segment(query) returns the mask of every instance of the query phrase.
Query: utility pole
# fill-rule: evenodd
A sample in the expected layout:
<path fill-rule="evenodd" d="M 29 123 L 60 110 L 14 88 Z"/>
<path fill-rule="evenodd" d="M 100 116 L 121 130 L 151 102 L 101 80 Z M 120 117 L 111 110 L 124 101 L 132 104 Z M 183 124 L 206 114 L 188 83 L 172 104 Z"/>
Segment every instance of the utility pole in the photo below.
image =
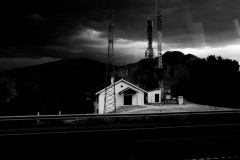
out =
<path fill-rule="evenodd" d="M 114 61 L 114 43 L 113 32 L 114 28 L 113 21 L 114 12 L 113 10 L 109 10 L 108 13 L 109 20 L 108 29 L 108 45 L 107 62 L 106 75 L 105 90 L 104 109 L 104 113 L 115 112 L 116 112 L 116 106 L 115 87 L 115 80 Z M 109 86 L 109 81 L 111 81 L 111 83 Z"/>

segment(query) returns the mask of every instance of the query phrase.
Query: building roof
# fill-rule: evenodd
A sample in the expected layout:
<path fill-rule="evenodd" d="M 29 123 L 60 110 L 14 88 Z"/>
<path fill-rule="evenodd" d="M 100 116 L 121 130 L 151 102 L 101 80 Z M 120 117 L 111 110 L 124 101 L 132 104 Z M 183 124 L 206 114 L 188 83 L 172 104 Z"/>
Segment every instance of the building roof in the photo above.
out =
<path fill-rule="evenodd" d="M 137 92 L 137 91 L 131 88 L 128 87 L 123 90 L 119 92 L 119 94 L 126 93 L 133 94 Z"/>
<path fill-rule="evenodd" d="M 115 82 L 115 85 L 121 82 L 123 82 L 141 91 L 146 93 L 148 92 L 139 87 L 123 79 L 118 80 L 120 81 Z M 105 91 L 105 88 L 96 93 L 96 95 L 100 94 L 101 92 Z M 113 86 L 114 85 L 110 85 L 110 86 L 107 87 L 109 88 Z"/>

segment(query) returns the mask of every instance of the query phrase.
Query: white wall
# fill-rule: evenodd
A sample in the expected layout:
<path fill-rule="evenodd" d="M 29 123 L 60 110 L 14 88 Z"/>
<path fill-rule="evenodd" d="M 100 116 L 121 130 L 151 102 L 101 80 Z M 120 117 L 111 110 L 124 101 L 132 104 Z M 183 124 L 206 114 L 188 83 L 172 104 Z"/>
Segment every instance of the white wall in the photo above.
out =
<path fill-rule="evenodd" d="M 148 92 L 148 103 L 161 103 L 161 90 L 156 90 Z M 159 102 L 155 102 L 155 94 L 159 94 Z"/>
<path fill-rule="evenodd" d="M 144 92 L 133 87 L 132 86 L 121 81 L 121 82 L 115 85 L 115 90 L 116 104 L 116 108 L 120 108 L 119 107 L 124 105 L 124 93 L 122 94 L 120 94 L 118 93 L 125 89 L 129 87 L 130 88 L 137 91 L 137 93 L 132 96 L 132 105 L 144 105 Z M 98 103 L 98 112 L 99 114 L 103 114 L 104 112 L 104 101 L 105 91 L 104 91 L 99 94 Z"/>
<path fill-rule="evenodd" d="M 106 92 L 102 92 L 99 96 L 99 100 L 97 101 L 99 101 L 98 106 L 99 104 L 98 113 L 99 113 L 103 114 L 104 112 L 104 98 L 105 94 L 104 93 Z"/>
<path fill-rule="evenodd" d="M 135 99 L 135 104 L 133 105 L 144 105 L 144 92 L 140 92 L 136 93 L 133 97 L 134 97 L 133 103 Z"/>
<path fill-rule="evenodd" d="M 137 105 L 138 103 L 137 102 L 138 98 L 137 93 L 133 95 L 132 96 L 132 105 Z"/>

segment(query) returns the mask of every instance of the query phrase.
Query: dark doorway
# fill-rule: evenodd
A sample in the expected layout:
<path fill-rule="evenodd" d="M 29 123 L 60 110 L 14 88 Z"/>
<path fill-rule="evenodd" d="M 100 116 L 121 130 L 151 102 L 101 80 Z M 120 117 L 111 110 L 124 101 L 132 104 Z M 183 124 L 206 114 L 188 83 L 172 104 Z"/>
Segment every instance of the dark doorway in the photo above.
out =
<path fill-rule="evenodd" d="M 132 105 L 132 95 L 124 95 L 124 105 Z"/>
<path fill-rule="evenodd" d="M 159 94 L 155 94 L 155 102 L 159 102 Z"/>

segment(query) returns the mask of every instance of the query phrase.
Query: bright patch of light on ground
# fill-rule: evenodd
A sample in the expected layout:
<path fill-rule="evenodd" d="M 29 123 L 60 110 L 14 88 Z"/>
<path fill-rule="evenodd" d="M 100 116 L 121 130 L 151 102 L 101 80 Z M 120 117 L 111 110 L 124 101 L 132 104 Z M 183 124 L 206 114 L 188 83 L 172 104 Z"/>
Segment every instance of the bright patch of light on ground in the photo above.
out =
<path fill-rule="evenodd" d="M 131 109 L 123 108 L 125 109 L 121 111 L 123 112 L 118 111 L 121 113 L 127 113 L 131 114 L 138 113 L 158 113 L 175 112 L 198 112 L 207 111 L 205 112 L 212 111 L 228 110 L 232 110 L 228 108 L 219 107 L 204 105 L 197 104 L 188 102 L 184 102 L 186 103 L 181 105 L 177 104 L 164 104 L 160 106 L 158 105 L 145 105 L 141 107 L 142 106 L 137 106 L 134 108 L 133 106 L 129 107 Z"/>

